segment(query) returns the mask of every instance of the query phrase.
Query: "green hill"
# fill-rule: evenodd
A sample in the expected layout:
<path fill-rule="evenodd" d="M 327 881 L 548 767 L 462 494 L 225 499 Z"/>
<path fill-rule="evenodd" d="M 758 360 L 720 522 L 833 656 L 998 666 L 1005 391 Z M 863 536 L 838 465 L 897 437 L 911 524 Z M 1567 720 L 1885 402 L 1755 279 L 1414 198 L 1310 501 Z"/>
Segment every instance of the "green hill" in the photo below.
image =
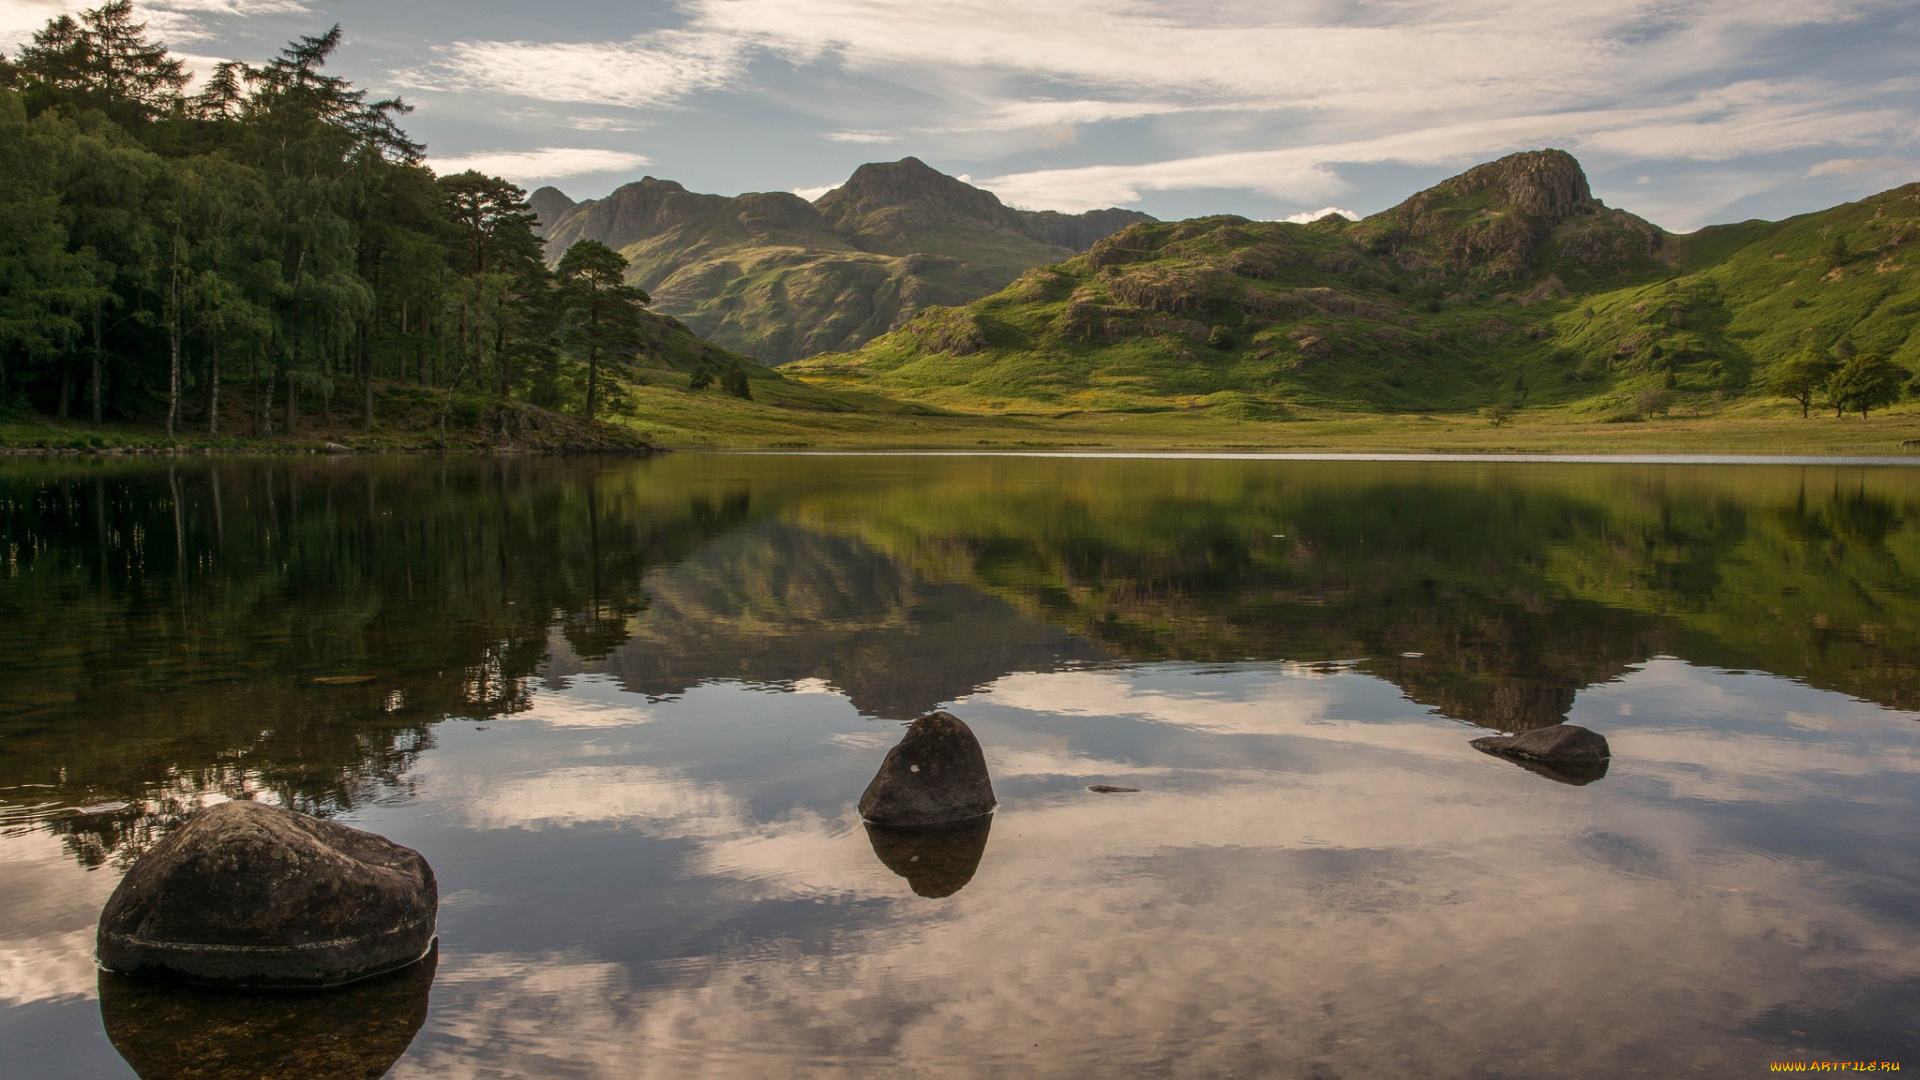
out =
<path fill-rule="evenodd" d="M 545 226 L 547 256 L 556 260 L 576 239 L 596 239 L 619 250 L 631 261 L 630 280 L 652 293 L 658 310 L 682 319 L 696 334 L 771 363 L 860 346 L 929 306 L 962 304 L 998 290 L 1026 269 L 1070 257 L 1113 231 L 1151 218 L 1132 211 L 1108 210 L 1076 215 L 1012 210 L 988 193 L 908 158 L 898 162 L 864 165 L 844 184 L 810 203 L 794 193 L 751 193 L 733 197 L 693 193 L 676 183 L 648 177 L 600 199 L 577 204 L 553 188 L 539 189 L 530 200 Z"/>
<path fill-rule="evenodd" d="M 1521 153 L 1475 168 L 1358 223 L 1334 216 L 1306 225 L 1223 216 L 1129 226 L 1061 264 L 1030 270 L 997 294 L 961 307 L 929 309 L 857 352 L 813 357 L 786 370 L 820 386 L 854 387 L 970 411 L 1027 412 L 1206 410 L 1245 419 L 1285 417 L 1290 406 L 1397 412 L 1461 410 L 1492 405 L 1557 405 L 1598 418 L 1633 418 L 1636 410 L 1723 400 L 1754 387 L 1771 366 L 1804 351 L 1877 350 L 1912 368 L 1920 347 L 1908 341 L 1920 300 L 1898 298 L 1911 281 L 1920 184 L 1779 224 L 1747 223 L 1676 236 L 1594 199 L 1578 162 L 1562 151 Z"/>

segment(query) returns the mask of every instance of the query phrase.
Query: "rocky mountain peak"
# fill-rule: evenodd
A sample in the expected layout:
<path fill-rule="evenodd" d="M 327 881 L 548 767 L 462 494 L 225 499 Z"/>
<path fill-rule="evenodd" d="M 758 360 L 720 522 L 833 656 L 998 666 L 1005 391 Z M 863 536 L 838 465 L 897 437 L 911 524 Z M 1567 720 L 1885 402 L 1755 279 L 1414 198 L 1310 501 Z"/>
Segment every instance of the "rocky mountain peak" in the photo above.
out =
<path fill-rule="evenodd" d="M 1593 196 L 1581 164 L 1570 154 L 1558 148 L 1517 153 L 1475 167 L 1412 197 L 1404 206 L 1423 208 L 1445 201 L 1489 195 L 1499 209 L 1541 219 L 1551 225 L 1579 215 L 1597 212 L 1603 207 Z"/>
<path fill-rule="evenodd" d="M 540 187 L 529 196 L 529 205 L 537 220 L 534 230 L 536 235 L 544 237 L 550 229 L 577 206 L 577 202 L 551 185 Z"/>
<path fill-rule="evenodd" d="M 893 162 L 865 164 L 856 169 L 845 184 L 821 196 L 814 205 L 831 220 L 892 207 L 923 207 L 966 216 L 998 220 L 1007 212 L 996 196 L 930 167 L 912 156 Z"/>

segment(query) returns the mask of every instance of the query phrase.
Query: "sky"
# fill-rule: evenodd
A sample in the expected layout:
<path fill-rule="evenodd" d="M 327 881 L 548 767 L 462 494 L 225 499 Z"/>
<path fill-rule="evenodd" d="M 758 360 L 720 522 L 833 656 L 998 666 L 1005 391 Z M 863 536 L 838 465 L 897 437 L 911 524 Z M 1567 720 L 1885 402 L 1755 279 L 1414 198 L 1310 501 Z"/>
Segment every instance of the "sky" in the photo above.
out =
<path fill-rule="evenodd" d="M 442 171 L 473 167 L 586 199 L 648 174 L 711 193 L 792 189 L 813 198 L 862 163 L 913 156 L 1027 209 L 1135 208 L 1165 219 L 1224 212 L 1262 219 L 1374 213 L 1465 168 L 1515 151 L 1558 146 L 1580 158 L 1599 198 L 1679 232 L 1714 223 L 1807 213 L 1920 179 L 1920 5 L 1908 0 L 839 0 L 153 0 L 137 6 L 153 32 L 202 71 L 220 58 L 262 62 L 290 38 L 342 24 L 346 40 L 331 69 L 380 95 L 398 93 L 418 109 L 404 124 Z M 0 49 L 10 53 L 49 17 L 88 5 L 70 0 L 0 0 Z"/>

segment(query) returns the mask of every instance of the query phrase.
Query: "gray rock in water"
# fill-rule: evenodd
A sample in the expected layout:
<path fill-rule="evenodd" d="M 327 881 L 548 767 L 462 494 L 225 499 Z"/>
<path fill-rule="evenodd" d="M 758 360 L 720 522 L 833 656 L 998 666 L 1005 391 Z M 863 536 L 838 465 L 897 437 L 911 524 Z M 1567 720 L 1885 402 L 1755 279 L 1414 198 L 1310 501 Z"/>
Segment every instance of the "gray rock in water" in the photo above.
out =
<path fill-rule="evenodd" d="M 899 744 L 891 749 L 859 801 L 859 812 L 866 821 L 882 825 L 925 825 L 964 820 L 992 812 L 997 805 L 980 743 L 964 722 L 946 712 L 933 712 L 914 721 Z"/>
<path fill-rule="evenodd" d="M 122 974 L 171 976 L 202 984 L 277 987 L 324 987 L 350 982 L 407 965 L 424 955 L 434 939 L 438 889 L 431 869 L 417 852 L 373 834 L 260 803 L 235 800 L 204 809 L 135 863 L 102 910 L 96 952 L 101 966 Z"/>
<path fill-rule="evenodd" d="M 1471 745 L 1485 752 L 1549 763 L 1596 762 L 1610 759 L 1610 749 L 1606 739 L 1601 735 L 1576 725 L 1558 724 L 1512 735 L 1484 737 L 1472 740 Z"/>

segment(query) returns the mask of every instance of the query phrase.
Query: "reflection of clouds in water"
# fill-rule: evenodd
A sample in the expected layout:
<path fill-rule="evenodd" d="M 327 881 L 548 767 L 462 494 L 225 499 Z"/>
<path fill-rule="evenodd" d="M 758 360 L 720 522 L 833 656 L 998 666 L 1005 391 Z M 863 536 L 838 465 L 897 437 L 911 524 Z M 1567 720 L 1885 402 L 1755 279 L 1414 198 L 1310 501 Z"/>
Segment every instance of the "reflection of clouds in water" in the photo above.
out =
<path fill-rule="evenodd" d="M 565 767 L 499 792 L 508 809 L 476 802 L 482 820 L 546 824 L 613 821 L 692 842 L 684 871 L 716 878 L 728 898 L 886 901 L 819 934 L 783 935 L 779 920 L 705 954 L 627 967 L 576 954 L 450 958 L 436 993 L 436 1020 L 394 1076 L 729 1077 L 743 1075 L 1082 1075 L 1091 1067 L 1197 1076 L 1270 1073 L 1278 1061 L 1337 1075 L 1625 1075 L 1650 1060 L 1672 1075 L 1741 1075 L 1770 1058 L 1867 1048 L 1796 1042 L 1789 1025 L 1748 1028 L 1758 1018 L 1840 1009 L 1920 978 L 1920 931 L 1891 907 L 1866 903 L 1826 864 L 1742 849 L 1738 818 L 1701 815 L 1661 792 L 1778 804 L 1835 797 L 1841 779 L 1917 771 L 1912 747 L 1881 726 L 1875 753 L 1771 720 L 1784 712 L 1757 708 L 1772 688 L 1663 661 L 1605 689 L 1641 706 L 1638 719 L 1609 733 L 1630 774 L 1663 782 L 1564 789 L 1470 752 L 1459 726 L 1426 717 L 1385 723 L 1325 723 L 1388 701 L 1370 678 L 1251 678 L 1215 694 L 1185 693 L 1180 671 L 1009 676 L 974 698 L 997 777 L 1167 774 L 1165 788 L 1115 800 L 1073 791 L 1006 799 L 976 878 L 952 898 L 919 901 L 875 859 L 854 818 L 795 811 L 757 821 L 746 797 L 752 779 L 696 785 L 667 769 Z M 1127 718 L 1212 735 L 1271 734 L 1299 742 L 1304 770 L 1126 765 L 1034 739 L 1059 714 Z M 1661 726 L 1648 698 L 1689 716 L 1725 709 L 1717 728 Z M 822 739 L 836 753 L 880 749 L 869 731 Z M 1868 723 L 1849 701 L 1818 695 L 1839 724 Z"/>
<path fill-rule="evenodd" d="M 556 769 L 530 777 L 505 781 L 467 803 L 466 819 L 476 829 L 537 829 L 601 823 L 617 823 L 639 828 L 651 835 L 666 837 L 730 835 L 739 832 L 745 813 L 736 795 L 711 785 L 699 785 L 659 769 L 640 766 L 587 766 Z"/>
<path fill-rule="evenodd" d="M 1672 658 L 1658 658 L 1607 684 L 1583 691 L 1570 720 L 1605 730 L 1612 745 L 1616 767 L 1662 782 L 1671 796 L 1712 801 L 1781 804 L 1809 798 L 1880 802 L 1857 781 L 1920 774 L 1920 746 L 1902 735 L 1918 717 L 1765 674 L 1737 674 L 1693 666 Z M 1610 714 L 1633 718 L 1616 726 L 1605 723 Z M 1882 793 L 1896 785 L 1879 784 Z"/>
<path fill-rule="evenodd" d="M 0 892 L 0 1003 L 13 1006 L 51 999 L 96 997 L 96 971 L 93 961 L 95 922 L 99 911 L 118 882 L 118 874 L 79 871 L 57 837 L 42 831 L 23 831 L 0 836 L 0 878 L 6 885 Z"/>
<path fill-rule="evenodd" d="M 96 932 L 88 928 L 28 937 L 0 939 L 0 1003 L 12 1005 L 65 997 L 93 997 L 96 993 L 96 972 L 92 957 Z"/>
<path fill-rule="evenodd" d="M 1054 717 L 1125 717 L 1175 725 L 1205 732 L 1265 734 L 1288 732 L 1327 715 L 1332 705 L 1343 698 L 1347 682 L 1378 684 L 1378 680 L 1344 671 L 1330 675 L 1323 669 L 1292 665 L 1268 665 L 1270 676 L 1238 680 L 1225 689 L 1203 673 L 1182 665 L 1145 669 L 1152 679 L 1142 678 L 1139 672 L 1073 671 L 1056 674 L 1026 673 L 1004 676 L 968 699 L 972 703 L 1011 708 Z"/>
<path fill-rule="evenodd" d="M 585 675 L 575 677 L 564 691 L 538 693 L 532 696 L 530 709 L 491 719 L 493 723 L 506 720 L 517 722 L 536 721 L 557 728 L 616 728 L 648 723 L 654 718 L 654 712 L 638 697 L 622 693 L 613 681 L 604 677 Z"/>
<path fill-rule="evenodd" d="M 1095 777 L 1165 775 L 1173 770 L 1164 767 L 1139 765 L 1091 758 L 1059 750 L 1041 749 L 998 750 L 990 755 L 991 774 L 996 778 L 1033 777 L 1051 776 L 1088 778 Z"/>
<path fill-rule="evenodd" d="M 965 891 L 934 906 L 899 905 L 879 924 L 844 928 L 826 953 L 778 940 L 751 940 L 714 956 L 665 964 L 666 988 L 632 989 L 602 963 L 491 960 L 461 979 L 444 1013 L 459 1018 L 416 1049 L 396 1076 L 465 1076 L 468 1053 L 504 1054 L 507 1073 L 600 1076 L 830 1075 L 864 1063 L 931 1075 L 972 1075 L 1021 1062 L 1040 1075 L 1179 1061 L 1196 1076 L 1270 1068 L 1274 1061 L 1332 1062 L 1342 1076 L 1465 1075 L 1496 1059 L 1491 1075 L 1556 1075 L 1576 1061 L 1600 1075 L 1622 1071 L 1642 1054 L 1676 1071 L 1732 1075 L 1766 1056 L 1757 1045 L 1751 1061 L 1700 1035 L 1797 999 L 1796 970 L 1840 959 L 1876 982 L 1920 974 L 1913 930 L 1834 903 L 1817 878 L 1754 861 L 1660 859 L 1663 878 L 1579 841 L 1596 823 L 1591 803 L 1530 793 L 1461 805 L 1439 784 L 1384 794 L 1354 777 L 1277 794 L 1238 784 L 1200 797 L 1141 800 L 1124 812 L 1111 800 L 1060 801 L 1019 815 L 1017 836 L 996 836 L 980 875 Z M 833 847 L 833 837 L 803 829 L 785 838 L 793 855 Z M 1377 804 L 1354 828 L 1331 802 L 1345 798 Z M 1335 836 L 1347 851 L 1300 850 L 1306 831 Z"/>

